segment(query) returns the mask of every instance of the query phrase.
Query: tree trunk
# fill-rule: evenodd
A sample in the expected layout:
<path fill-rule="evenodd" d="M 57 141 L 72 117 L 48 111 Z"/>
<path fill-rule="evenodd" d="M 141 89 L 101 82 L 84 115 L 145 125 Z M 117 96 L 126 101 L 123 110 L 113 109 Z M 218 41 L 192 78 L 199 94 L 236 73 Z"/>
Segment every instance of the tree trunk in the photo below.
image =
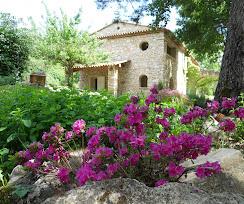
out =
<path fill-rule="evenodd" d="M 65 80 L 68 87 L 72 87 L 73 85 L 73 66 L 69 66 L 71 67 L 67 67 L 65 71 Z"/>
<path fill-rule="evenodd" d="M 228 24 L 228 32 L 225 47 L 221 68 L 218 84 L 215 93 L 215 98 L 219 100 L 224 96 L 229 97 L 238 96 L 242 92 L 244 92 L 244 0 L 233 0 L 231 6 L 229 23 Z"/>

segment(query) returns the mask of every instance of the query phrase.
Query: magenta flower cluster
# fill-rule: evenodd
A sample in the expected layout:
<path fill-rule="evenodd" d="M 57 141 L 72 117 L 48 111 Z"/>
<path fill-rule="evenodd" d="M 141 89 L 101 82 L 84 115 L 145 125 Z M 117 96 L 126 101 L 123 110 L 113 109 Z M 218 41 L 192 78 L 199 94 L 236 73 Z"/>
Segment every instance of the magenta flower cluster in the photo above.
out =
<path fill-rule="evenodd" d="M 182 132 L 178 134 L 171 133 L 174 116 L 177 114 L 175 108 L 164 108 L 159 99 L 159 91 L 155 85 L 150 91 L 150 95 L 145 99 L 145 105 L 139 105 L 140 100 L 138 96 L 132 96 L 130 103 L 125 105 L 122 113 L 115 115 L 114 119 L 116 126 L 104 127 L 90 127 L 86 130 L 86 122 L 81 119 L 74 122 L 71 131 L 66 130 L 58 123 L 51 127 L 49 132 L 44 133 L 42 137 L 42 142 L 38 142 L 31 144 L 27 150 L 18 153 L 18 158 L 21 164 L 30 169 L 36 172 L 47 173 L 51 171 L 55 171 L 59 180 L 65 184 L 75 182 L 79 185 L 83 185 L 90 181 L 99 181 L 116 177 L 127 177 L 137 179 L 150 186 L 161 186 L 171 182 L 176 182 L 191 169 L 186 168 L 182 163 L 188 159 L 195 160 L 198 156 L 207 154 L 211 151 L 212 140 L 211 136 L 197 133 L 192 133 Z M 180 118 L 180 124 L 188 125 L 199 119 L 206 118 L 211 114 L 216 113 L 220 108 L 220 104 L 216 101 L 207 104 L 207 108 L 194 107 Z M 82 156 L 82 163 L 79 168 L 73 169 L 70 164 L 70 155 L 67 149 L 69 142 L 82 140 L 82 144 L 84 144 L 84 137 L 87 142 L 86 147 Z M 218 162 L 208 162 L 196 167 L 196 175 L 200 178 L 204 178 L 221 172 L 221 168 Z M 220 123 L 220 129 L 227 132 L 235 130 L 235 124 L 231 119 L 226 119 Z M 221 106 L 231 110 L 236 104 L 236 100 L 234 99 L 224 99 Z M 239 108 L 234 113 L 238 118 L 243 119 L 243 108 Z M 148 137 L 151 130 L 156 135 L 152 138 Z M 157 126 L 156 131 L 153 127 Z"/>
<path fill-rule="evenodd" d="M 235 97 L 234 97 L 230 99 L 229 99 L 225 97 L 223 97 L 222 102 L 222 108 L 227 109 L 231 109 L 235 108 L 237 102 L 237 98 Z"/>
<path fill-rule="evenodd" d="M 211 176 L 214 174 L 222 172 L 221 171 L 221 167 L 219 162 L 215 162 L 209 163 L 211 162 L 205 162 L 207 163 L 198 166 L 196 170 L 196 174 L 199 178 L 203 178 Z"/>
<path fill-rule="evenodd" d="M 49 132 L 44 132 L 42 138 L 42 142 L 35 142 L 29 145 L 28 150 L 18 152 L 17 156 L 17 160 L 25 167 L 35 172 L 42 173 L 48 173 L 52 171 L 56 171 L 61 165 L 61 167 L 58 171 L 57 175 L 60 180 L 64 183 L 69 183 L 69 174 L 71 170 L 67 168 L 62 166 L 63 165 L 68 166 L 68 162 L 70 155 L 65 146 L 66 142 L 76 137 L 80 137 L 82 132 L 84 132 L 85 128 L 85 124 L 84 120 L 77 120 L 73 125 L 73 131 L 67 131 L 58 123 L 51 127 Z"/>
<path fill-rule="evenodd" d="M 205 117 L 208 115 L 208 111 L 207 110 L 197 106 L 196 106 L 193 108 L 188 112 L 181 117 L 181 123 L 184 124 L 191 124 L 194 120 Z"/>

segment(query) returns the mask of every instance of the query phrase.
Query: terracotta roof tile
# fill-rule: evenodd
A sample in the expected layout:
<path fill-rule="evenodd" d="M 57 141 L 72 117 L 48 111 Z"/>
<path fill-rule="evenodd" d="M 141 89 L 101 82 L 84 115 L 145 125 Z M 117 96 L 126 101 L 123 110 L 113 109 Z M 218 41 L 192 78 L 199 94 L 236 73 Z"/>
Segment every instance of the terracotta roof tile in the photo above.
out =
<path fill-rule="evenodd" d="M 82 70 L 80 69 L 91 68 L 102 68 L 114 66 L 118 66 L 120 67 L 125 64 L 131 61 L 129 60 L 120 60 L 122 61 L 117 61 L 111 62 L 101 63 L 90 65 L 76 65 L 73 67 L 73 71 L 76 72 Z"/>

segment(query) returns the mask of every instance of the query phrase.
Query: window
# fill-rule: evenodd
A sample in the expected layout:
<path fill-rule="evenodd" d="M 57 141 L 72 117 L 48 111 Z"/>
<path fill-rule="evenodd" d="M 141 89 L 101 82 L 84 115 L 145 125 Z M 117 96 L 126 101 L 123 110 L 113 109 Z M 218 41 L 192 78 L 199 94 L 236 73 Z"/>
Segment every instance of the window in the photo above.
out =
<path fill-rule="evenodd" d="M 139 81 L 140 79 L 140 87 L 148 87 L 148 77 L 145 75 L 141 75 L 143 76 L 140 76 Z"/>
<path fill-rule="evenodd" d="M 149 43 L 147 42 L 142 42 L 140 45 L 140 49 L 144 51 L 148 49 L 149 45 Z"/>
<path fill-rule="evenodd" d="M 176 48 L 171 47 L 167 46 L 167 54 L 175 58 L 176 58 Z"/>

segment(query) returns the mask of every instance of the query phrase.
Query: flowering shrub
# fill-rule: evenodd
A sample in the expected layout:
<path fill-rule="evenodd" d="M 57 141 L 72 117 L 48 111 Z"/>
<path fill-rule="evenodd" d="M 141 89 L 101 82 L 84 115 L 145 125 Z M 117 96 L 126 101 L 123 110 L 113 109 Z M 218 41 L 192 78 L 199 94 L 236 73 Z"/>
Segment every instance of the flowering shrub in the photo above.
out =
<path fill-rule="evenodd" d="M 172 122 L 178 121 L 183 126 L 194 125 L 196 121 L 209 117 L 216 112 L 220 106 L 216 101 L 209 103 L 206 109 L 195 107 L 180 117 L 175 119 L 176 115 L 176 110 L 172 108 L 162 108 L 159 100 L 157 87 L 153 87 L 150 94 L 145 101 L 145 105 L 139 105 L 139 98 L 135 96 L 131 97 L 131 103 L 125 105 L 122 113 L 115 115 L 115 119 L 116 126 L 104 127 L 99 128 L 95 127 L 86 128 L 86 122 L 83 120 L 79 120 L 74 123 L 71 131 L 63 129 L 60 124 L 56 124 L 50 128 L 50 132 L 43 134 L 42 143 L 38 142 L 31 144 L 27 150 L 18 153 L 18 158 L 21 164 L 35 172 L 40 173 L 47 173 L 54 170 L 62 183 L 75 183 L 82 185 L 89 181 L 98 181 L 118 177 L 125 177 L 137 179 L 149 186 L 160 186 L 168 183 L 177 181 L 190 170 L 183 165 L 183 162 L 189 159 L 193 160 L 202 155 L 206 155 L 211 150 L 212 140 L 211 136 L 196 132 L 182 132 L 177 135 L 173 134 Z M 74 142 L 82 144 L 83 153 L 82 158 L 82 163 L 79 168 L 72 168 L 69 161 L 70 155 L 66 149 L 70 147 L 69 143 Z M 221 169 L 219 162 L 208 162 L 196 167 L 196 175 L 201 179 L 216 173 L 220 173 Z M 234 131 L 235 125 L 231 119 L 226 119 L 220 123 L 220 130 L 229 131 Z M 242 113 L 244 110 L 240 108 L 235 111 L 235 115 L 241 120 L 243 120 Z M 234 108 L 233 102 L 226 102 L 227 98 L 223 103 L 221 107 Z M 149 138 L 149 134 L 155 136 Z"/>

